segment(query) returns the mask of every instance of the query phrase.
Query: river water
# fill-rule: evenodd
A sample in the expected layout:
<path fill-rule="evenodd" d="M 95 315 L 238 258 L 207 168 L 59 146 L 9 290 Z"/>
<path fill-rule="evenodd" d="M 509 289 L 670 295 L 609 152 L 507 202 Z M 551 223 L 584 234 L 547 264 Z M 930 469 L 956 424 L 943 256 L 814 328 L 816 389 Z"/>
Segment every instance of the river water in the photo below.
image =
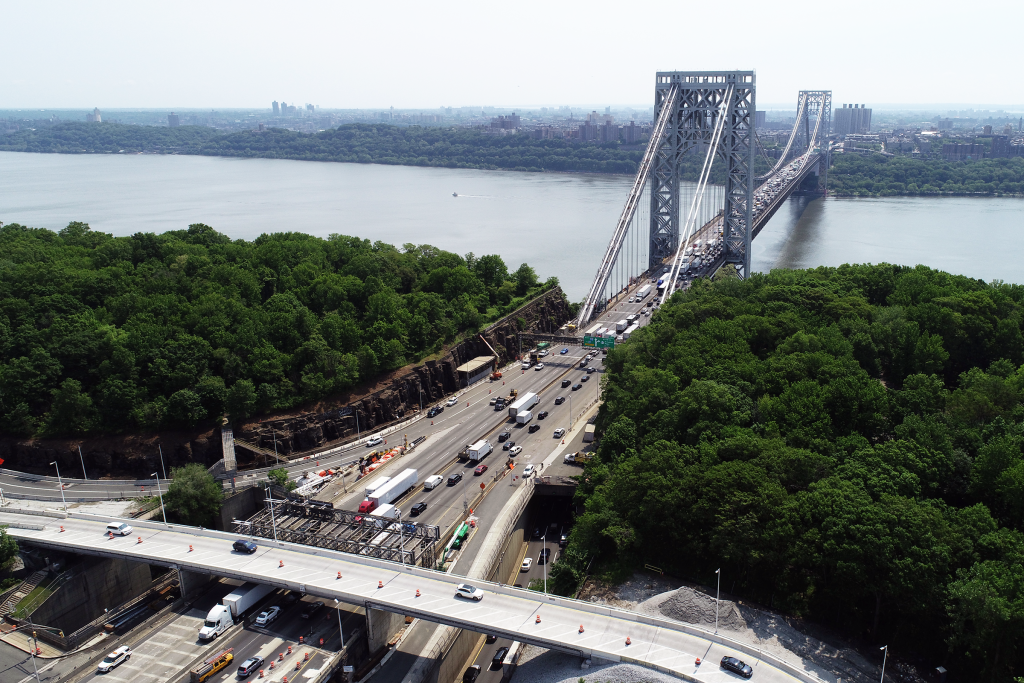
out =
<path fill-rule="evenodd" d="M 0 220 L 56 230 L 77 219 L 114 235 L 182 229 L 198 221 L 234 238 L 252 239 L 265 232 L 298 231 L 325 237 L 336 232 L 394 244 L 425 243 L 462 254 L 500 254 L 512 270 L 525 260 L 544 278 L 557 275 L 571 300 L 581 300 L 591 282 L 633 179 L 621 176 L 506 172 L 276 160 L 152 155 L 53 155 L 0 152 Z M 880 261 L 926 265 L 979 278 L 1021 282 L 1020 254 L 1024 252 L 1024 200 L 1015 198 L 869 199 L 823 199 L 791 198 L 755 239 L 752 258 L 754 270 Z"/>

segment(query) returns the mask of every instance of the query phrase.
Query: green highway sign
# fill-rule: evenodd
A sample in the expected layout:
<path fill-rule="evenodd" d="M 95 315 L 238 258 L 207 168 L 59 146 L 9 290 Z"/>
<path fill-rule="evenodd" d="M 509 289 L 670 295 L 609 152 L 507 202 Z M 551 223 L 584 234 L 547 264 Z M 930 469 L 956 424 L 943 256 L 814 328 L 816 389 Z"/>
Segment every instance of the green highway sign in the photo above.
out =
<path fill-rule="evenodd" d="M 599 348 L 614 348 L 615 344 L 615 339 L 612 337 L 596 337 L 588 335 L 584 335 L 582 346 L 584 347 Z"/>

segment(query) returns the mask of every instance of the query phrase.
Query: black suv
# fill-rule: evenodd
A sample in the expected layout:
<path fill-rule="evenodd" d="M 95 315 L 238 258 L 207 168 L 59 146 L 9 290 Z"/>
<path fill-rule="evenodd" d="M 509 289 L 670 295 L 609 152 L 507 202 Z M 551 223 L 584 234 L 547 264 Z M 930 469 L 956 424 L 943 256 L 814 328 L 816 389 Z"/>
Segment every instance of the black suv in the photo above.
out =
<path fill-rule="evenodd" d="M 509 431 L 504 431 L 499 434 L 498 439 L 499 442 L 503 442 L 508 440 L 511 436 L 511 432 Z"/>
<path fill-rule="evenodd" d="M 509 650 L 509 647 L 500 647 L 495 653 L 492 659 L 492 668 L 496 669 L 501 666 L 503 661 Z"/>
<path fill-rule="evenodd" d="M 456 484 L 463 479 L 463 475 L 461 472 L 457 472 L 450 475 L 447 480 L 447 485 L 451 486 Z"/>
<path fill-rule="evenodd" d="M 503 446 L 503 450 L 510 450 L 514 445 L 515 447 L 515 442 L 513 441 L 506 441 Z"/>
<path fill-rule="evenodd" d="M 561 387 L 564 388 L 570 386 L 572 380 L 568 379 L 563 379 L 561 382 Z"/>
<path fill-rule="evenodd" d="M 427 509 L 427 503 L 423 502 L 420 502 L 412 506 L 411 511 L 411 516 L 417 516 Z"/>
<path fill-rule="evenodd" d="M 443 412 L 444 408 L 441 404 L 430 408 L 427 414 L 427 418 L 432 418 L 439 414 Z"/>
<path fill-rule="evenodd" d="M 233 550 L 236 551 L 251 554 L 255 553 L 258 547 L 254 542 L 245 540 L 238 540 L 233 543 Z"/>
<path fill-rule="evenodd" d="M 549 411 L 542 411 L 537 414 L 538 419 L 543 419 L 547 417 L 549 413 L 547 412 Z"/>
<path fill-rule="evenodd" d="M 540 425 L 535 423 L 529 426 L 528 431 L 529 433 L 533 433 L 539 430 L 540 429 Z"/>
<path fill-rule="evenodd" d="M 555 398 L 554 403 L 556 405 L 560 405 L 564 403 L 565 402 L 565 398 L 561 396 Z"/>
<path fill-rule="evenodd" d="M 582 384 L 578 383 L 572 387 L 573 392 L 574 391 L 576 391 L 582 388 Z"/>

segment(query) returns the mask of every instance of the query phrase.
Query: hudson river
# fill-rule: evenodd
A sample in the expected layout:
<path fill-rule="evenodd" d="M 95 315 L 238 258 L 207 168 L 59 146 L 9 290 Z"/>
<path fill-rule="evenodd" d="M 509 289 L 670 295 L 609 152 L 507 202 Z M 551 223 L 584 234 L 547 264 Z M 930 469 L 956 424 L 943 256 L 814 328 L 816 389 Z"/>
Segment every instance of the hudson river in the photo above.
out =
<path fill-rule="evenodd" d="M 203 222 L 234 238 L 252 239 L 263 233 L 293 231 L 322 236 L 339 233 L 396 244 L 426 243 L 461 254 L 500 254 L 512 270 L 526 260 L 542 278 L 557 275 L 571 300 L 581 300 L 594 275 L 632 181 L 629 177 L 471 170 L 189 156 L 130 155 L 59 155 L 0 152 L 0 221 L 58 230 L 74 219 L 115 235 L 185 229 L 190 223 Z M 753 243 L 754 270 L 866 262 L 921 264 L 990 281 L 1024 282 L 1020 263 L 1024 248 L 1024 200 L 1017 198 L 963 198 L 819 199 L 793 198 L 785 204 Z"/>

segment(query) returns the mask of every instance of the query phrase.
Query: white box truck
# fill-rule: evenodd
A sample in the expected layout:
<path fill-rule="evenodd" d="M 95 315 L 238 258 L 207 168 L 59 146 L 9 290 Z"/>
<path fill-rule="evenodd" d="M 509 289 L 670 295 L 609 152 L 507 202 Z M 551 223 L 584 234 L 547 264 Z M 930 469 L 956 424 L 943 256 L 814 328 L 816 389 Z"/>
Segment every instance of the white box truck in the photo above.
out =
<path fill-rule="evenodd" d="M 623 340 L 629 339 L 632 333 L 636 331 L 639 327 L 639 325 L 635 323 L 625 329 L 622 334 Z"/>
<path fill-rule="evenodd" d="M 199 632 L 199 639 L 204 640 L 212 640 L 225 631 L 236 621 L 240 620 L 246 611 L 257 604 L 261 600 L 275 590 L 273 586 L 253 583 L 249 582 L 237 587 L 222 599 L 220 604 L 213 607 L 208 614 Z"/>
<path fill-rule="evenodd" d="M 625 319 L 616 322 L 616 332 L 621 332 L 625 330 L 629 324 L 627 320 Z"/>
<path fill-rule="evenodd" d="M 534 406 L 539 402 L 539 396 L 535 393 L 526 393 L 520 397 L 513 403 L 509 406 L 508 410 L 510 418 L 516 418 L 520 412 L 531 409 Z"/>
<path fill-rule="evenodd" d="M 528 423 L 532 420 L 533 416 L 532 412 L 528 410 L 523 410 L 517 414 L 516 418 L 516 422 L 521 425 L 524 425 Z"/>
<path fill-rule="evenodd" d="M 492 446 L 487 440 L 481 440 L 469 446 L 468 453 L 468 459 L 471 461 L 480 461 L 494 450 Z"/>
<path fill-rule="evenodd" d="M 376 489 L 373 494 L 367 497 L 360 506 L 359 512 L 368 513 L 381 506 L 395 501 L 418 483 L 418 470 L 409 468 L 394 477 L 385 485 Z M 363 509 L 367 502 L 371 504 L 367 509 Z"/>
<path fill-rule="evenodd" d="M 584 429 L 583 442 L 593 442 L 595 438 L 595 425 L 591 424 L 587 424 Z"/>
<path fill-rule="evenodd" d="M 637 295 L 638 299 L 641 300 L 645 298 L 650 294 L 651 290 L 651 285 L 647 284 L 649 285 L 645 285 L 638 290 Z"/>
<path fill-rule="evenodd" d="M 375 523 L 379 528 L 383 528 L 393 520 L 397 520 L 402 511 L 396 506 L 392 504 L 384 504 L 374 510 L 366 519 Z"/>

